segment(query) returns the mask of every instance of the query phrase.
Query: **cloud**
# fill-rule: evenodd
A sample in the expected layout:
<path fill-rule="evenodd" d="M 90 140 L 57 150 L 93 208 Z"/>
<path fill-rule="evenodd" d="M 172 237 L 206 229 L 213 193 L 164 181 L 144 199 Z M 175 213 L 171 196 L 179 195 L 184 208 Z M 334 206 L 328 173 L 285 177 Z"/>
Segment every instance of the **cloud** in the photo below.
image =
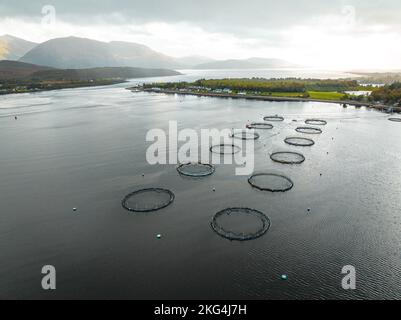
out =
<path fill-rule="evenodd" d="M 0 7 L 0 33 L 10 33 L 26 38 L 29 34 L 30 40 L 43 41 L 51 38 L 72 35 L 108 41 L 113 40 L 121 40 L 143 43 L 170 55 L 181 56 L 188 54 L 199 54 L 219 58 L 243 58 L 253 56 L 280 57 L 302 64 L 348 68 L 352 66 L 359 68 L 364 66 L 381 67 L 401 66 L 399 59 L 401 55 L 401 23 L 397 14 L 401 9 L 400 0 L 335 0 L 331 1 L 311 0 L 250 0 L 246 1 L 228 0 L 206 0 L 200 1 L 178 0 L 122 0 L 118 1 L 90 0 L 83 1 L 73 0 L 54 0 L 50 3 L 55 7 L 57 16 L 57 25 L 50 27 L 41 26 L 43 2 L 22 0 L 2 0 Z"/>
<path fill-rule="evenodd" d="M 144 23 L 159 22 L 171 23 L 184 22 L 190 22 L 205 28 L 225 28 L 229 29 L 239 27 L 246 29 L 257 27 L 261 28 L 290 26 L 304 23 L 314 17 L 340 13 L 344 6 L 354 6 L 359 13 L 365 16 L 367 22 L 382 22 L 391 17 L 392 23 L 399 20 L 395 13 L 400 9 L 399 1 L 392 0 L 366 1 L 356 0 L 345 1 L 339 0 L 328 1 L 314 0 L 288 0 L 284 1 L 260 0 L 239 1 L 231 0 L 205 0 L 201 1 L 175 0 L 164 1 L 160 0 L 118 0 L 114 1 L 96 0 L 81 1 L 77 0 L 54 0 L 49 3 L 55 7 L 59 16 L 66 20 L 82 24 L 91 23 L 94 17 L 101 16 L 114 22 L 124 24 L 128 22 Z M 0 16 L 19 16 L 40 17 L 43 2 L 31 0 L 2 0 Z"/>

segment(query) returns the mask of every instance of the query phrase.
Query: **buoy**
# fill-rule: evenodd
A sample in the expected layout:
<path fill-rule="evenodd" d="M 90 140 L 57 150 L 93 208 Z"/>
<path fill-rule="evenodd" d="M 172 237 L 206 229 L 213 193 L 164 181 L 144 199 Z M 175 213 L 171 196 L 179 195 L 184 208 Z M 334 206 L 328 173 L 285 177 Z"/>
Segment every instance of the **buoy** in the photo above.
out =
<path fill-rule="evenodd" d="M 281 276 L 282 281 L 283 280 L 288 280 L 288 276 L 284 274 Z"/>
<path fill-rule="evenodd" d="M 160 235 L 159 233 L 157 236 L 157 239 L 161 239 L 162 237 L 161 233 Z"/>

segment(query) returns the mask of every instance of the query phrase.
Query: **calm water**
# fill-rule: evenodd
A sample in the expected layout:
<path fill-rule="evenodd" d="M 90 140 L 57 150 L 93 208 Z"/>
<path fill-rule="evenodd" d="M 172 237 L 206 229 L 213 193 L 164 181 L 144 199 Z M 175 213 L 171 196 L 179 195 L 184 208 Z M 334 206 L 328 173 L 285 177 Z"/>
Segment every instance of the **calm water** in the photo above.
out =
<path fill-rule="evenodd" d="M 401 201 L 401 125 L 387 120 L 388 116 L 377 111 L 344 109 L 340 105 L 312 103 L 280 103 L 161 95 L 129 92 L 126 84 L 104 88 L 79 89 L 0 97 L 0 298 L 169 298 L 246 299 L 401 298 Z M 281 194 L 260 193 L 249 186 L 245 177 L 235 176 L 233 166 L 217 166 L 215 175 L 198 181 L 179 177 L 174 166 L 149 166 L 145 158 L 147 130 L 154 128 L 167 129 L 169 120 L 177 120 L 180 128 L 243 128 L 246 121 L 260 121 L 264 115 L 281 114 L 287 119 L 272 131 L 260 132 L 261 138 L 256 144 L 256 171 L 283 172 L 296 183 L 291 191 Z M 245 243 L 230 242 L 214 234 L 209 224 L 214 213 L 230 206 L 246 206 L 265 212 L 272 221 L 271 228 L 264 237 Z M 134 189 L 153 186 L 171 188 L 177 197 L 172 206 L 153 214 L 130 214 L 121 207 L 121 199 Z M 301 149 L 284 145 L 283 138 L 295 134 L 294 128 L 302 121 L 311 117 L 327 119 L 328 123 L 322 135 L 314 137 L 316 146 Z M 301 150 L 307 159 L 302 165 L 288 166 L 272 163 L 267 154 L 281 150 Z M 41 289 L 41 267 L 53 264 L 57 270 L 57 291 L 46 292 Z M 352 292 L 341 290 L 341 268 L 351 264 L 357 268 L 357 290 Z M 190 73 L 170 80 L 199 78 L 199 73 Z M 205 77 L 221 77 L 220 71 L 214 74 L 210 72 Z M 283 273 L 290 277 L 286 283 L 279 279 Z M 156 239 L 157 234 L 163 234 L 161 241 Z"/>

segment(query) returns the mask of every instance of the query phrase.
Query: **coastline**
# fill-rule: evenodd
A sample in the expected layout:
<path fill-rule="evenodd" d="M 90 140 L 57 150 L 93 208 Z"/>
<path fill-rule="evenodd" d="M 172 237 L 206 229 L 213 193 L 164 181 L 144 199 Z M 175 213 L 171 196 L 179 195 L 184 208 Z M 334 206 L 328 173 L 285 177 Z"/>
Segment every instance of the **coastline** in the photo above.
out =
<path fill-rule="evenodd" d="M 37 93 L 42 92 L 59 90 L 68 89 L 82 88 L 89 87 L 93 87 L 108 86 L 118 84 L 125 83 L 128 81 L 126 80 L 115 80 L 111 81 L 105 81 L 89 83 L 89 82 L 67 83 L 65 85 L 61 84 L 52 87 L 44 88 L 36 89 L 38 88 L 32 89 L 22 89 L 14 92 L 15 88 L 11 89 L 7 91 L 3 92 L 0 91 L 0 96 L 16 94 Z"/>
<path fill-rule="evenodd" d="M 126 89 L 133 91 L 137 90 L 138 91 L 154 93 L 171 94 L 186 95 L 203 97 L 226 98 L 238 99 L 255 100 L 261 101 L 282 102 L 314 102 L 327 103 L 338 104 L 348 106 L 353 106 L 357 108 L 363 107 L 372 108 L 381 111 L 386 111 L 391 109 L 395 112 L 401 112 L 401 107 L 391 107 L 386 105 L 374 103 L 353 101 L 354 100 L 329 100 L 308 98 L 292 97 L 276 97 L 270 96 L 248 95 L 243 95 L 224 93 L 198 92 L 190 91 L 168 90 L 143 89 L 143 88 L 132 87 Z"/>

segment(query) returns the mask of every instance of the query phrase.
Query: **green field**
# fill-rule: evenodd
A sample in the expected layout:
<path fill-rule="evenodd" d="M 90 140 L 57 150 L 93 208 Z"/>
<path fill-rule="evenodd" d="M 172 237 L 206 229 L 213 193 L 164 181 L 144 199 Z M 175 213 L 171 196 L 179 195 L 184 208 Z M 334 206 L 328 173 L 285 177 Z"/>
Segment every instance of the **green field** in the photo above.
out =
<path fill-rule="evenodd" d="M 306 95 L 310 95 L 305 97 L 305 93 L 289 92 L 273 92 L 268 94 L 264 93 L 262 95 L 277 97 L 307 98 L 315 99 L 330 100 L 342 100 L 344 97 L 344 93 L 332 92 L 326 92 L 308 91 Z"/>
<path fill-rule="evenodd" d="M 293 97 L 300 98 L 304 97 L 304 95 L 303 93 L 293 92 L 274 92 L 268 95 L 275 97 Z M 262 95 L 266 95 L 268 94 L 264 94 Z"/>
<path fill-rule="evenodd" d="M 344 97 L 344 93 L 332 92 L 322 92 L 310 91 L 308 92 L 311 99 L 333 100 L 342 100 Z"/>

